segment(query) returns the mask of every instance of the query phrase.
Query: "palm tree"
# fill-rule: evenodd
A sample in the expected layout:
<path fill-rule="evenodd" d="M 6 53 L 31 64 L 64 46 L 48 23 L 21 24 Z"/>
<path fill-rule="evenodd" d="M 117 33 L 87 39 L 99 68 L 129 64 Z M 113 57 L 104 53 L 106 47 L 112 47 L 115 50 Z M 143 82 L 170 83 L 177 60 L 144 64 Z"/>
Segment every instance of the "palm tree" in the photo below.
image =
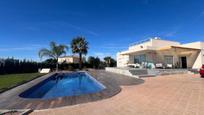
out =
<path fill-rule="evenodd" d="M 40 58 L 45 57 L 47 57 L 57 60 L 56 63 L 56 71 L 58 71 L 58 59 L 61 55 L 66 54 L 66 50 L 68 50 L 68 46 L 61 44 L 58 45 L 54 42 L 50 42 L 50 49 L 48 49 L 44 48 L 39 51 L 39 56 Z"/>
<path fill-rule="evenodd" d="M 82 55 L 85 54 L 86 55 L 88 51 L 88 43 L 85 39 L 85 38 L 81 36 L 78 36 L 74 38 L 71 43 L 72 52 L 74 53 L 78 53 L 79 55 L 79 67 L 81 70 L 82 66 Z"/>

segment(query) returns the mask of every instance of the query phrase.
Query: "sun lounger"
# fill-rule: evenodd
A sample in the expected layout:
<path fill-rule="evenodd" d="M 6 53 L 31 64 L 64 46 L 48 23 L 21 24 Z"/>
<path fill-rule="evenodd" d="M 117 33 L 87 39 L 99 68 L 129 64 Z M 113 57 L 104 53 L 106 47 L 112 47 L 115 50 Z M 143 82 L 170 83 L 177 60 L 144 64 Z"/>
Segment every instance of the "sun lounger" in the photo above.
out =
<path fill-rule="evenodd" d="M 39 73 L 49 73 L 51 71 L 50 68 L 44 68 L 40 70 Z"/>

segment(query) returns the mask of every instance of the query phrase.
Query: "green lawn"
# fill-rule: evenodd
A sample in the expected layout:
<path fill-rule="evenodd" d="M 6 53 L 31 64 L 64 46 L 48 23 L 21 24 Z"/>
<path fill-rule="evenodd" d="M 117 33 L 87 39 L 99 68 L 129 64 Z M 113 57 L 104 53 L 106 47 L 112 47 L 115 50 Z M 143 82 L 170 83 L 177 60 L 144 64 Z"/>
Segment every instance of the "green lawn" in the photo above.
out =
<path fill-rule="evenodd" d="M 22 74 L 14 74 L 0 75 L 0 92 L 7 90 L 11 88 L 20 84 L 22 84 L 35 78 L 42 76 L 44 74 L 36 73 L 26 73 Z"/>

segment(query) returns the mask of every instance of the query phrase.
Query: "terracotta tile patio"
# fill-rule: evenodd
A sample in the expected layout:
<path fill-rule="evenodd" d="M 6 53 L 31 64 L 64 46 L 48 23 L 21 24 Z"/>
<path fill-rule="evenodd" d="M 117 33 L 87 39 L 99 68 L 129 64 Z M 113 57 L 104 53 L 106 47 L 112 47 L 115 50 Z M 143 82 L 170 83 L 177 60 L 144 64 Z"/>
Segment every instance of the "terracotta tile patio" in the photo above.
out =
<path fill-rule="evenodd" d="M 94 102 L 87 103 L 76 105 L 71 106 L 67 106 L 59 108 L 43 110 L 37 110 L 30 114 L 35 115 L 39 115 L 39 114 L 43 115 L 47 114 L 52 115 L 83 115 L 204 115 L 204 79 L 200 78 L 199 79 L 199 75 L 183 74 L 178 75 L 173 75 L 153 77 L 143 78 L 145 80 L 144 84 L 127 86 L 122 86 L 122 91 L 118 94 L 110 98 Z"/>

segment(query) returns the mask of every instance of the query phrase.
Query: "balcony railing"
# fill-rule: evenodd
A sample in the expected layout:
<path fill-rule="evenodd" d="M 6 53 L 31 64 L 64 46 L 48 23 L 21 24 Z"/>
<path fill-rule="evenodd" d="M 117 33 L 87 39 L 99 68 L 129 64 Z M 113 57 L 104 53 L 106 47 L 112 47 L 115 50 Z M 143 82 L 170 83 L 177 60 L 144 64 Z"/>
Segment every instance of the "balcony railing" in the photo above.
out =
<path fill-rule="evenodd" d="M 137 44 L 142 44 L 142 43 L 150 41 L 151 38 L 147 38 L 149 39 L 146 39 L 136 42 L 130 44 L 129 47 L 132 46 L 139 45 Z"/>

